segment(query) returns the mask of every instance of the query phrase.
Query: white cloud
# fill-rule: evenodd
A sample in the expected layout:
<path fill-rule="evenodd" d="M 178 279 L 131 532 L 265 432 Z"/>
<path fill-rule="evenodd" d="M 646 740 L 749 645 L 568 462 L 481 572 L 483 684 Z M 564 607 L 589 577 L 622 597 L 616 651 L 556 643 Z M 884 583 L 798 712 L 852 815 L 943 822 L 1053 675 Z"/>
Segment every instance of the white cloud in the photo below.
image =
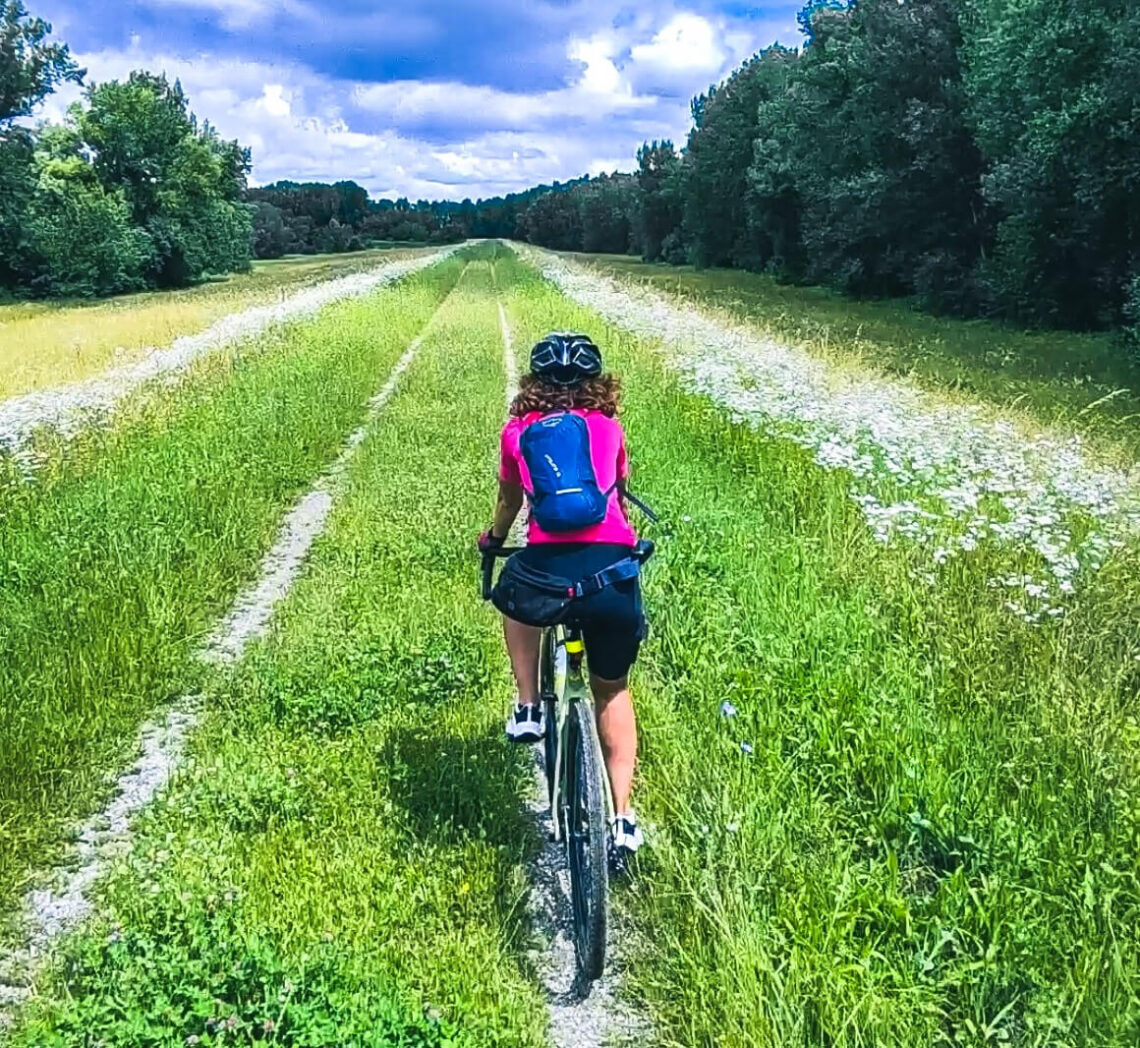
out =
<path fill-rule="evenodd" d="M 629 94 L 629 90 L 613 60 L 616 48 L 610 34 L 601 34 L 586 40 L 571 40 L 567 53 L 570 58 L 584 63 L 585 67 L 578 85 L 584 92 L 597 95 L 612 95 Z"/>
<path fill-rule="evenodd" d="M 629 22 L 566 40 L 565 53 L 580 66 L 570 82 L 560 88 L 526 94 L 480 84 L 419 81 L 356 82 L 328 77 L 289 60 L 267 62 L 148 51 L 150 41 L 132 37 L 130 48 L 75 55 L 89 70 L 88 83 L 123 77 L 142 67 L 180 80 L 195 111 L 227 136 L 253 148 L 254 181 L 356 179 L 376 195 L 423 197 L 496 195 L 540 183 L 632 167 L 637 146 L 648 138 L 684 139 L 689 124 L 688 97 L 726 73 L 761 42 L 737 24 L 723 24 L 691 13 L 659 13 L 642 7 Z M 311 18 L 314 10 L 297 0 L 155 0 L 163 4 L 223 11 L 232 19 L 264 19 L 293 6 Z M 41 115 L 58 120 L 78 92 L 69 87 L 52 96 Z"/>
<path fill-rule="evenodd" d="M 712 75 L 720 71 L 729 55 L 721 44 L 718 33 L 706 18 L 686 11 L 676 15 L 654 35 L 650 43 L 634 46 L 631 50 L 631 60 L 635 65 L 668 73 Z"/>
<path fill-rule="evenodd" d="M 279 84 L 265 84 L 259 104 L 270 116 L 279 117 L 287 117 L 291 115 L 291 107 L 290 98 L 287 94 L 283 85 Z"/>

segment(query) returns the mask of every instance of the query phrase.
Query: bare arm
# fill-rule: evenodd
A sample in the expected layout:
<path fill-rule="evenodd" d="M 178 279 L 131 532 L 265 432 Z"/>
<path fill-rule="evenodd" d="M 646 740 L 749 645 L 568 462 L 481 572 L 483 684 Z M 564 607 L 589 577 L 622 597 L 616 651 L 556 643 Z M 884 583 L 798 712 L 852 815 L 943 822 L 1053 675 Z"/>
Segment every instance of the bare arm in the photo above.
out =
<path fill-rule="evenodd" d="M 505 539 L 524 502 L 524 492 L 522 486 L 514 482 L 500 480 L 491 533 L 496 538 Z"/>

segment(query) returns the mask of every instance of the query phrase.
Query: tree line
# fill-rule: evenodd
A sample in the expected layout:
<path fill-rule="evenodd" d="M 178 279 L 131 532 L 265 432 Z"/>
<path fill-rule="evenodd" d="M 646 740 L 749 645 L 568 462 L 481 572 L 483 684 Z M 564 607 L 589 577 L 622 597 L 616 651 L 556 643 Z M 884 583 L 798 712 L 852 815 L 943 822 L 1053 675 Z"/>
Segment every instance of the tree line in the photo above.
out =
<path fill-rule="evenodd" d="M 627 250 L 652 260 L 765 271 L 789 281 L 826 284 L 858 296 L 912 296 L 928 308 L 970 316 L 998 316 L 1029 324 L 1092 329 L 1140 323 L 1140 7 L 1123 0 L 827 0 L 809 4 L 799 16 L 805 39 L 803 48 L 768 47 L 692 103 L 692 129 L 682 150 L 667 142 L 647 143 L 638 153 L 635 177 L 596 180 L 535 204 L 517 235 L 548 246 L 586 250 L 624 250 L 596 247 L 598 211 L 611 246 L 628 230 Z"/>
<path fill-rule="evenodd" d="M 651 261 L 742 268 L 867 296 L 908 296 L 933 310 L 1076 328 L 1140 327 L 1140 6 L 1125 0 L 812 0 L 801 13 L 802 47 L 768 47 L 692 102 L 692 128 L 681 149 L 668 141 L 643 144 L 632 172 L 577 179 L 481 201 L 374 200 L 351 180 L 329 185 L 288 182 L 248 189 L 249 152 L 195 119 L 178 85 L 146 73 L 90 88 L 60 126 L 29 130 L 17 125 L 57 84 L 82 77 L 64 46 L 48 43 L 46 24 L 27 15 L 20 0 L 0 0 L 0 285 L 40 294 L 102 294 L 139 287 L 172 286 L 247 266 L 251 257 L 354 249 L 380 242 L 444 243 L 470 237 L 512 237 L 559 249 L 638 254 Z"/>

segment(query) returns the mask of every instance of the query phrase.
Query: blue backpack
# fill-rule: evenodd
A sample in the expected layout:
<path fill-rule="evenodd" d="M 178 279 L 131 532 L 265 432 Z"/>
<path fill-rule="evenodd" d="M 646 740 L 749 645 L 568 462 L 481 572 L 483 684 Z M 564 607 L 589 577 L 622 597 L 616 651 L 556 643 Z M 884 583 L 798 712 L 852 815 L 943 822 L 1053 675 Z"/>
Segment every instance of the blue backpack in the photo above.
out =
<path fill-rule="evenodd" d="M 544 531 L 554 533 L 575 531 L 601 523 L 606 514 L 610 496 L 617 484 L 603 492 L 599 487 L 592 464 L 588 426 L 584 418 L 571 412 L 557 412 L 543 417 L 524 429 L 520 438 L 520 451 L 529 471 L 533 490 L 527 493 L 533 518 Z"/>

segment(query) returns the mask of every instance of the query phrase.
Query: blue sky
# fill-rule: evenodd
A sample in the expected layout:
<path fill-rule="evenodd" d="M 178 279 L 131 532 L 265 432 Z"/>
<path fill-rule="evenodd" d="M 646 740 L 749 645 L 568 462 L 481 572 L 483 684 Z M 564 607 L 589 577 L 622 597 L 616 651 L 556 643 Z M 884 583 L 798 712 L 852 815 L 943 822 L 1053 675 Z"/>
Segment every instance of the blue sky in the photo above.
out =
<path fill-rule="evenodd" d="M 793 47 L 800 42 L 795 19 L 801 0 L 775 0 L 749 5 L 729 0 L 642 0 L 634 5 L 596 0 L 405 0 L 401 3 L 357 0 L 27 0 L 31 11 L 51 21 L 95 82 L 123 76 L 138 67 L 180 78 L 198 115 L 254 149 L 253 181 L 355 179 L 376 195 L 461 199 L 494 195 L 580 174 L 631 168 L 636 147 L 647 139 L 669 137 L 682 143 L 689 126 L 689 100 L 760 48 L 778 40 Z M 46 103 L 42 116 L 57 119 L 74 94 L 66 90 Z"/>

